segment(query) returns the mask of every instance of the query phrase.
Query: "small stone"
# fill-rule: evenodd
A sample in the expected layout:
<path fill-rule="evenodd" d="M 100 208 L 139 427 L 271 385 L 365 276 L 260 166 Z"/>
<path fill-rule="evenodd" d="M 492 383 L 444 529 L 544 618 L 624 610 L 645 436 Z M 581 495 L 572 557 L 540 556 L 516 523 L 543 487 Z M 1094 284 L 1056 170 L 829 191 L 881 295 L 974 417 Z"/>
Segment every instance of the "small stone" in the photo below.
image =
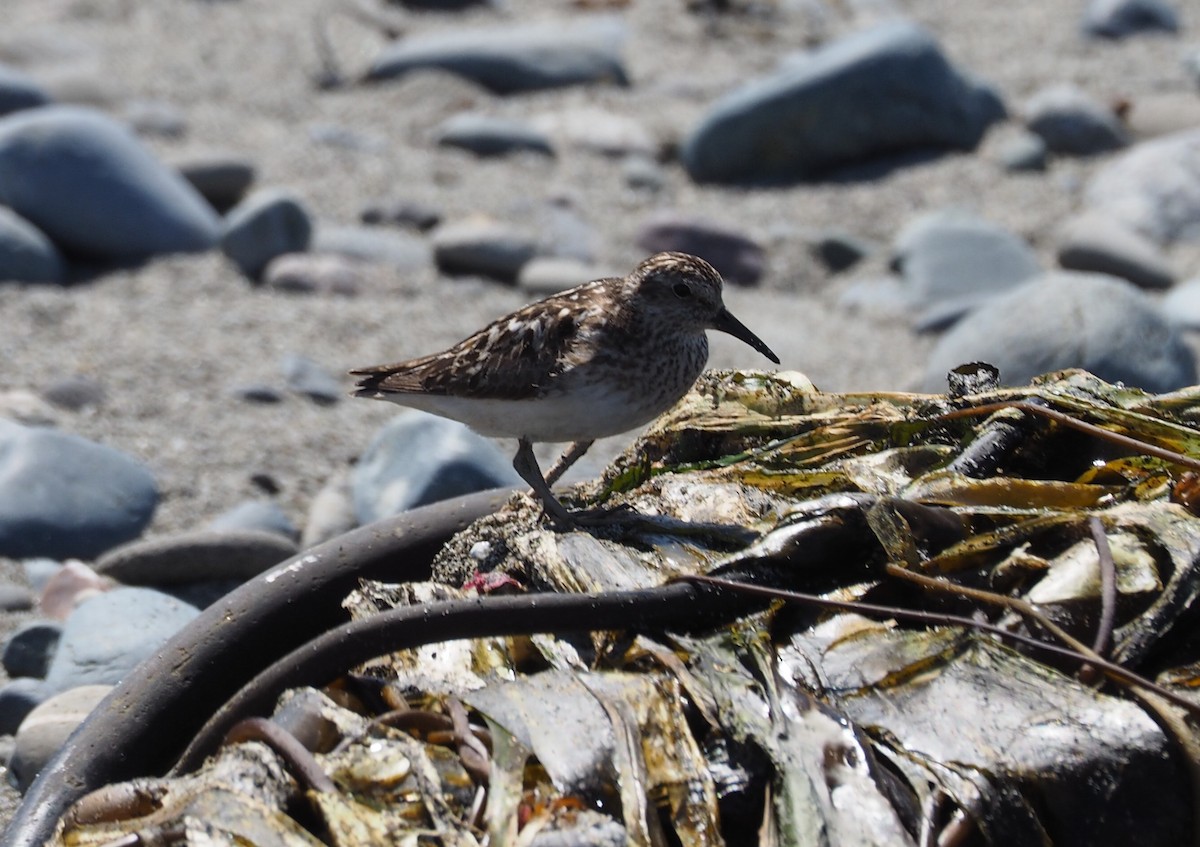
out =
<path fill-rule="evenodd" d="M 244 275 L 256 281 L 272 259 L 283 254 L 306 251 L 312 236 L 312 223 L 308 212 L 302 202 L 290 192 L 279 189 L 266 189 L 255 193 L 230 211 L 226 218 L 224 232 L 221 238 L 221 249 L 229 259 L 235 263 Z"/>
<path fill-rule="evenodd" d="M 1167 136 L 1191 130 L 1200 125 L 1200 100 L 1193 91 L 1168 91 L 1142 94 L 1128 102 L 1122 118 L 1130 134 L 1138 141 Z"/>
<path fill-rule="evenodd" d="M 1065 269 L 1103 273 L 1122 278 L 1142 288 L 1161 289 L 1170 287 L 1174 282 L 1174 274 L 1161 250 L 1153 242 L 1108 216 L 1098 212 L 1086 212 L 1070 219 L 1063 224 L 1058 235 L 1058 262 Z"/>
<path fill-rule="evenodd" d="M 151 519 L 159 499 L 156 482 L 147 467 L 123 453 L 76 436 L 40 427 L 27 427 L 0 418 L 0 555 L 13 557 L 92 558 L 113 547 L 138 536 Z"/>
<path fill-rule="evenodd" d="M 299 552 L 295 542 L 277 532 L 258 529 L 229 529 L 218 531 L 209 529 L 184 533 L 132 543 L 109 552 L 96 563 L 96 572 L 127 585 L 145 585 L 158 587 L 223 580 L 248 580 Z"/>
<path fill-rule="evenodd" d="M 1160 308 L 1169 321 L 1175 325 L 1190 330 L 1200 330 L 1200 278 L 1194 278 L 1172 288 L 1160 304 Z"/>
<path fill-rule="evenodd" d="M 866 241 L 852 234 L 840 231 L 827 231 L 818 235 L 812 244 L 812 252 L 815 258 L 833 274 L 849 269 L 873 253 L 875 247 Z"/>
<path fill-rule="evenodd" d="M 392 224 L 424 232 L 431 229 L 442 221 L 442 213 L 436 207 L 416 201 L 400 200 L 379 201 L 368 206 L 361 212 L 360 219 L 364 224 Z"/>
<path fill-rule="evenodd" d="M 218 211 L 225 212 L 232 208 L 243 199 L 256 178 L 256 169 L 253 162 L 239 155 L 217 151 L 199 153 L 173 161 L 173 165 L 186 180 Z"/>
<path fill-rule="evenodd" d="M 57 694 L 44 701 L 28 714 L 17 731 L 13 756 L 9 768 L 19 790 L 25 792 L 41 770 L 59 750 L 73 731 L 80 725 L 111 690 L 111 685 L 83 685 Z"/>
<path fill-rule="evenodd" d="M 282 360 L 280 368 L 288 388 L 307 397 L 320 405 L 330 405 L 338 402 L 346 393 L 346 389 L 342 382 L 321 365 L 313 360 L 300 354 L 288 354 Z"/>
<path fill-rule="evenodd" d="M 426 504 L 482 490 L 521 484 L 508 458 L 491 442 L 476 434 L 460 423 L 418 412 L 404 412 L 378 431 L 353 471 L 353 501 L 359 524 L 366 524 Z"/>
<path fill-rule="evenodd" d="M 42 558 L 28 558 L 21 561 L 21 569 L 31 589 L 39 594 L 43 592 L 47 583 L 64 565 L 54 559 Z"/>
<path fill-rule="evenodd" d="M 444 273 L 455 275 L 478 275 L 509 283 L 515 282 L 521 269 L 537 252 L 536 241 L 506 224 L 488 219 L 469 219 L 445 224 L 433 232 L 432 239 L 435 262 Z"/>
<path fill-rule="evenodd" d="M 68 560 L 52 574 L 41 590 L 39 605 L 43 615 L 54 620 L 65 620 L 78 605 L 85 600 L 110 590 L 116 587 L 114 580 L 100 575 L 83 563 L 75 560 Z"/>
<path fill-rule="evenodd" d="M 332 254 L 359 261 L 383 265 L 397 272 L 410 272 L 428 268 L 433 261 L 430 246 L 422 239 L 403 232 L 381 231 L 364 227 L 327 226 L 322 225 L 318 229 L 312 245 L 312 252 L 320 254 Z"/>
<path fill-rule="evenodd" d="M 1081 26 L 1084 35 L 1113 39 L 1120 39 L 1134 34 L 1153 31 L 1175 33 L 1179 28 L 1178 14 L 1175 8 L 1162 0 L 1091 0 L 1086 9 Z"/>
<path fill-rule="evenodd" d="M 294 294 L 311 294 L 353 296 L 359 293 L 363 285 L 364 271 L 359 260 L 332 253 L 288 253 L 272 259 L 263 273 L 263 285 L 268 288 Z"/>
<path fill-rule="evenodd" d="M 0 582 L 0 612 L 12 612 L 27 611 L 33 608 L 37 602 L 33 593 L 25 586 L 7 582 Z"/>
<path fill-rule="evenodd" d="M 756 285 L 765 271 L 766 258 L 764 249 L 750 237 L 730 227 L 705 219 L 668 211 L 654 215 L 639 226 L 636 237 L 637 245 L 649 253 L 664 251 L 678 251 L 692 254 L 707 260 L 730 283 L 740 285 Z"/>
<path fill-rule="evenodd" d="M 80 411 L 87 408 L 97 408 L 103 405 L 107 394 L 102 385 L 91 377 L 79 373 L 58 378 L 41 390 L 41 397 L 56 407 L 71 411 Z"/>
<path fill-rule="evenodd" d="M 49 94 L 30 77 L 18 70 L 7 65 L 0 64 L 0 116 L 15 112 L 48 104 L 51 99 Z"/>
<path fill-rule="evenodd" d="M 574 147 L 613 157 L 636 155 L 651 158 L 657 155 L 659 145 L 642 124 L 633 118 L 593 106 L 564 108 L 537 115 L 532 120 L 533 127 L 565 146 Z"/>
<path fill-rule="evenodd" d="M 382 136 L 353 130 L 342 126 L 330 124 L 316 124 L 309 127 L 309 136 L 314 142 L 328 146 L 360 153 L 383 153 L 387 151 L 389 146 L 386 138 Z"/>
<path fill-rule="evenodd" d="M 1128 144 L 1128 135 L 1121 122 L 1112 110 L 1073 85 L 1063 84 L 1043 89 L 1032 96 L 1024 106 L 1025 122 L 1029 130 L 1041 138 L 1051 152 L 1075 155 L 1091 155 L 1121 148 Z"/>
<path fill-rule="evenodd" d="M 299 537 L 299 532 L 277 502 L 262 500 L 247 500 L 221 514 L 210 522 L 208 529 L 215 532 L 238 532 L 242 531 L 273 532 L 293 541 Z"/>
<path fill-rule="evenodd" d="M 438 126 L 434 134 L 438 145 L 461 148 L 480 156 L 496 156 L 521 151 L 529 151 L 554 156 L 554 150 L 545 134 L 532 126 L 518 121 L 477 114 L 465 113 L 451 117 Z"/>
<path fill-rule="evenodd" d="M 232 395 L 236 398 L 246 402 L 264 405 L 271 405 L 283 402 L 287 398 L 282 390 L 274 386 L 265 384 L 249 384 L 251 385 L 236 386 L 230 390 Z"/>
<path fill-rule="evenodd" d="M 172 104 L 163 101 L 138 99 L 128 102 L 124 109 L 124 120 L 140 134 L 177 140 L 183 137 L 187 130 L 187 122 L 182 112 Z"/>
<path fill-rule="evenodd" d="M 50 427 L 57 426 L 58 420 L 52 407 L 34 392 L 24 389 L 13 389 L 11 390 L 0 390 L 0 418 L 29 426 L 40 427 Z"/>
<path fill-rule="evenodd" d="M 614 271 L 601 269 L 594 265 L 571 258 L 547 257 L 536 257 L 523 266 L 517 280 L 518 287 L 538 296 L 547 296 L 599 278 L 622 275 Z"/>
<path fill-rule="evenodd" d="M 0 734 L 9 735 L 15 734 L 23 721 L 35 708 L 49 697 L 50 693 L 41 679 L 18 677 L 0 686 Z"/>
<path fill-rule="evenodd" d="M 623 158 L 621 166 L 622 175 L 627 186 L 636 189 L 654 192 L 661 190 L 667 181 L 667 174 L 657 160 L 649 156 L 637 154 L 631 154 Z"/>
<path fill-rule="evenodd" d="M 62 284 L 66 275 L 66 264 L 59 251 L 47 236 L 35 226 L 9 209 L 0 205 L 0 282 L 7 281 Z"/>
<path fill-rule="evenodd" d="M 12 678 L 25 677 L 40 679 L 45 676 L 62 634 L 62 626 L 58 622 L 46 620 L 34 620 L 23 624 L 9 634 L 5 642 L 0 660 L 6 673 Z"/>
<path fill-rule="evenodd" d="M 1021 132 L 1007 140 L 999 150 L 998 157 L 1005 170 L 1011 172 L 1040 172 L 1046 170 L 1048 154 L 1048 146 L 1041 136 L 1031 132 Z"/>
<path fill-rule="evenodd" d="M 301 537 L 301 549 L 306 549 L 349 531 L 358 526 L 358 520 L 354 510 L 350 468 L 336 471 L 326 482 L 310 505 Z"/>

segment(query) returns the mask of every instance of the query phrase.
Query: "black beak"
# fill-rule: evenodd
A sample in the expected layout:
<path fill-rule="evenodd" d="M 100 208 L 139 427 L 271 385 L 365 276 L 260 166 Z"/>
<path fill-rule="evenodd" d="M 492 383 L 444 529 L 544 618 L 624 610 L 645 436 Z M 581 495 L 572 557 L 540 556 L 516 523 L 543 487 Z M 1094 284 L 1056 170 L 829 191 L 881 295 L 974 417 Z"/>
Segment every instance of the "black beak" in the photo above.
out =
<path fill-rule="evenodd" d="M 780 360 L 768 346 L 726 309 L 722 309 L 713 320 L 712 328 L 729 334 L 743 341 L 764 355 L 775 364 L 780 364 Z"/>

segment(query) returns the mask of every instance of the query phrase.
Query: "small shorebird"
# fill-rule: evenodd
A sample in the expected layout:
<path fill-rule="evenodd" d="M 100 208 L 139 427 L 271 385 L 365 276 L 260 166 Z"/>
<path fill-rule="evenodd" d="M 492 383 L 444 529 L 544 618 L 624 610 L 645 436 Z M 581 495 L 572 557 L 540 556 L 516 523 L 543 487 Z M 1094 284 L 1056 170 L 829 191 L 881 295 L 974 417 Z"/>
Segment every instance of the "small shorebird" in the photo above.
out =
<path fill-rule="evenodd" d="M 444 352 L 406 361 L 350 371 L 361 378 L 354 396 L 382 399 L 459 421 L 487 437 L 516 437 L 520 442 L 513 465 L 558 523 L 572 525 L 572 516 L 551 492 L 551 484 L 598 438 L 617 434 L 645 424 L 675 404 L 700 376 L 708 357 L 707 329 L 720 330 L 741 339 L 778 365 L 778 357 L 723 306 L 721 275 L 703 259 L 683 253 L 663 252 L 645 259 L 626 277 L 595 280 L 534 303 L 500 319 Z M 547 478 L 542 473 L 532 450 L 533 442 L 573 442 Z"/>

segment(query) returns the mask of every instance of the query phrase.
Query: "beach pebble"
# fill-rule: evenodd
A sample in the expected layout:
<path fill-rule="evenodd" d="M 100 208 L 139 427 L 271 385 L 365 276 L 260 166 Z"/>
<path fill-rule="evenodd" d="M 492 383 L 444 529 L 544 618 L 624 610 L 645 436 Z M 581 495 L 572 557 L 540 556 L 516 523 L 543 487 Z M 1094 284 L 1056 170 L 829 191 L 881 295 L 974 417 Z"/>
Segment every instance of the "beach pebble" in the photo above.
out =
<path fill-rule="evenodd" d="M 272 259 L 263 272 L 262 282 L 265 287 L 287 293 L 356 296 L 361 290 L 365 278 L 361 262 L 342 255 L 330 253 L 287 253 Z"/>
<path fill-rule="evenodd" d="M 22 624 L 10 633 L 5 641 L 0 659 L 9 678 L 26 677 L 41 679 L 45 676 L 62 634 L 62 625 L 56 621 L 44 620 L 33 620 Z"/>
<path fill-rule="evenodd" d="M 126 585 L 163 587 L 226 580 L 243 581 L 294 555 L 298 551 L 295 542 L 275 531 L 251 528 L 215 530 L 210 528 L 134 542 L 110 551 L 96 562 L 95 571 Z"/>
<path fill-rule="evenodd" d="M 923 28 L 904 21 L 890 21 L 844 37 L 785 63 L 775 74 L 748 83 L 715 103 L 684 143 L 681 161 L 696 181 L 729 181 L 812 177 L 836 167 L 912 148 L 974 149 L 990 124 L 1005 117 L 1005 107 L 994 90 L 957 71 L 945 58 L 933 37 Z"/>
<path fill-rule="evenodd" d="M 1105 214 L 1097 212 L 1085 212 L 1064 222 L 1057 235 L 1057 255 L 1060 266 L 1066 269 L 1102 273 L 1123 278 L 1142 288 L 1160 289 L 1170 287 L 1176 279 L 1165 255 L 1155 243 Z"/>
<path fill-rule="evenodd" d="M 63 566 L 61 562 L 48 558 L 35 557 L 23 559 L 21 563 L 21 571 L 32 590 L 40 594 L 44 591 L 46 585 L 52 577 L 60 571 Z"/>
<path fill-rule="evenodd" d="M 358 523 L 353 504 L 351 470 L 345 467 L 337 471 L 329 478 L 311 502 L 301 536 L 300 549 L 306 549 L 335 537 L 357 527 Z"/>
<path fill-rule="evenodd" d="M 1124 126 L 1112 110 L 1076 86 L 1069 84 L 1058 84 L 1040 90 L 1027 100 L 1023 109 L 1025 124 L 1030 131 L 1040 137 L 1051 152 L 1073 155 L 1090 155 L 1117 149 L 1128 145 L 1128 135 Z"/>
<path fill-rule="evenodd" d="M 1176 240 L 1200 240 L 1200 128 L 1139 143 L 1100 166 L 1085 187 L 1085 202 L 1088 207 L 1108 214 L 1120 222 L 1163 245 Z"/>
<path fill-rule="evenodd" d="M 271 405 L 282 403 L 286 398 L 285 393 L 278 387 L 263 383 L 255 383 L 235 386 L 230 389 L 230 394 L 237 399 L 249 403 L 264 405 Z"/>
<path fill-rule="evenodd" d="M 710 220 L 672 211 L 663 211 L 655 214 L 640 224 L 635 237 L 638 246 L 649 253 L 664 251 L 678 251 L 695 255 L 709 262 L 727 282 L 740 285 L 753 285 L 759 282 L 764 272 L 766 261 L 765 250 L 751 237 L 731 227 Z"/>
<path fill-rule="evenodd" d="M 849 269 L 876 251 L 874 245 L 855 235 L 837 229 L 818 233 L 811 243 L 811 253 L 830 272 L 836 273 Z"/>
<path fill-rule="evenodd" d="M 654 192 L 663 188 L 668 178 L 666 172 L 656 159 L 650 156 L 635 153 L 625 156 L 621 163 L 621 173 L 626 185 L 632 188 L 642 190 Z"/>
<path fill-rule="evenodd" d="M 521 484 L 508 456 L 500 452 L 496 445 L 457 422 L 415 411 L 402 413 L 378 431 L 352 472 L 353 499 L 356 516 L 360 524 L 366 524 L 426 504 L 478 491 Z"/>
<path fill-rule="evenodd" d="M 6 207 L 0 206 L 0 281 L 63 283 L 65 276 L 65 263 L 59 251 L 47 236 L 34 225 Z"/>
<path fill-rule="evenodd" d="M 939 341 L 929 357 L 921 390 L 943 391 L 948 371 L 966 362 L 985 361 L 999 368 L 1003 385 L 1022 385 L 1039 374 L 1066 368 L 1082 368 L 1109 382 L 1121 382 L 1156 394 L 1196 383 L 1197 374 L 1194 356 L 1151 299 L 1129 283 L 1111 276 L 1053 270 L 987 302 L 967 316 Z"/>
<path fill-rule="evenodd" d="M 7 419 L 14 422 L 31 426 L 41 426 L 50 427 L 59 425 L 53 408 L 46 401 L 31 390 L 20 388 L 7 390 L 0 389 L 0 419 Z"/>
<path fill-rule="evenodd" d="M 15 112 L 48 104 L 51 100 L 50 96 L 33 78 L 10 66 L 0 63 L 0 116 Z"/>
<path fill-rule="evenodd" d="M 0 201 L 42 230 L 61 249 L 113 260 L 138 259 L 158 254 L 207 250 L 217 242 L 220 222 L 211 207 L 176 171 L 163 164 L 124 126 L 97 111 L 73 106 L 47 106 L 18 112 L 0 120 Z"/>
<path fill-rule="evenodd" d="M 321 405 L 330 405 L 338 402 L 346 393 L 346 388 L 341 381 L 315 360 L 301 354 L 291 353 L 284 356 L 280 364 L 280 368 L 287 386 L 290 390 L 303 395 Z"/>
<path fill-rule="evenodd" d="M 1085 35 L 1113 39 L 1117 39 L 1138 33 L 1152 31 L 1173 33 L 1179 30 L 1178 13 L 1172 5 L 1162 0 L 1090 0 L 1084 13 L 1081 28 Z"/>
<path fill-rule="evenodd" d="M 540 297 L 548 296 L 599 278 L 622 275 L 610 269 L 601 269 L 592 264 L 567 257 L 536 257 L 523 266 L 517 280 L 518 287 Z"/>
<path fill-rule="evenodd" d="M 18 677 L 0 686 L 0 734 L 15 734 L 23 721 L 36 707 L 47 699 L 51 693 L 43 680 L 29 677 Z"/>
<path fill-rule="evenodd" d="M 442 224 L 431 234 L 435 261 L 440 270 L 450 275 L 478 275 L 510 283 L 515 282 L 521 269 L 537 252 L 537 245 L 532 237 L 505 223 L 485 218 L 472 218 Z"/>
<path fill-rule="evenodd" d="M 622 52 L 627 33 L 624 23 L 617 17 L 597 16 L 569 20 L 497 26 L 474 27 L 458 26 L 441 31 L 410 36 L 385 47 L 367 72 L 367 80 L 377 80 L 397 77 L 414 70 L 436 68 L 451 72 L 501 94 L 599 82 L 628 83 Z"/>
<path fill-rule="evenodd" d="M 227 215 L 220 244 L 222 251 L 250 279 L 257 280 L 271 260 L 280 255 L 307 250 L 312 236 L 312 222 L 306 207 L 298 197 L 288 190 L 273 188 L 256 192 L 234 207 Z"/>
<path fill-rule="evenodd" d="M 145 99 L 135 99 L 125 103 L 122 111 L 124 120 L 138 133 L 142 135 L 156 136 L 167 139 L 178 140 L 186 134 L 187 128 L 186 118 L 180 110 L 172 104 L 161 100 Z"/>
<path fill-rule="evenodd" d="M 25 586 L 10 582 L 0 582 L 0 612 L 11 612 L 28 611 L 36 605 L 36 598 L 31 590 Z"/>
<path fill-rule="evenodd" d="M 999 148 L 997 155 L 1002 166 L 1008 172 L 1040 172 L 1046 169 L 1048 157 L 1048 146 L 1042 137 L 1032 132 L 1022 131 L 1007 139 Z"/>
<path fill-rule="evenodd" d="M 1040 270 L 1036 254 L 1023 239 L 1004 229 L 967 212 L 943 210 L 921 215 L 902 230 L 893 247 L 892 265 L 901 275 L 909 295 L 917 326 L 922 329 L 941 328 L 978 304 L 1038 274 Z"/>
<path fill-rule="evenodd" d="M 56 692 L 84 684 L 115 684 L 133 667 L 156 652 L 161 645 L 199 614 L 197 609 L 161 592 L 141 587 L 120 587 L 84 600 L 66 619 L 59 645 L 45 678 L 50 689 Z"/>
<path fill-rule="evenodd" d="M 417 201 L 396 199 L 398 200 L 377 201 L 364 208 L 360 215 L 360 219 L 363 223 L 372 225 L 389 224 L 408 228 L 423 232 L 430 230 L 442 221 L 442 211 L 433 205 Z"/>
<path fill-rule="evenodd" d="M 143 464 L 121 452 L 74 435 L 44 428 L 24 426 L 0 418 L 0 555 L 15 557 L 92 558 L 117 545 L 138 536 L 150 521 L 160 497 L 154 478 Z"/>
<path fill-rule="evenodd" d="M 495 156 L 520 151 L 530 151 L 553 156 L 554 151 L 546 134 L 530 124 L 514 120 L 473 113 L 464 113 L 453 116 L 442 123 L 434 130 L 435 142 L 441 146 L 461 148 L 480 156 Z"/>
<path fill-rule="evenodd" d="M 386 266 L 395 271 L 410 272 L 429 267 L 432 263 L 432 250 L 424 239 L 404 232 L 384 231 L 367 227 L 320 225 L 317 230 L 312 245 L 312 253 L 334 254 L 351 259 Z"/>
<path fill-rule="evenodd" d="M 248 158 L 231 153 L 218 151 L 199 152 L 187 157 L 172 160 L 172 165 L 212 207 L 223 213 L 232 208 L 243 199 L 256 178 L 256 166 Z"/>
<path fill-rule="evenodd" d="M 389 147 L 387 139 L 381 135 L 358 131 L 336 124 L 315 124 L 308 127 L 309 138 L 319 144 L 359 153 L 385 153 Z"/>
<path fill-rule="evenodd" d="M 9 766 L 18 790 L 25 792 L 41 770 L 62 746 L 70 735 L 86 718 L 111 690 L 111 685 L 88 684 L 63 691 L 45 700 L 26 716 L 16 734 L 14 751 Z"/>
<path fill-rule="evenodd" d="M 534 115 L 531 125 L 562 145 L 574 147 L 614 157 L 633 155 L 652 157 L 657 155 L 659 146 L 647 129 L 636 119 L 594 106 L 564 108 Z"/>
<path fill-rule="evenodd" d="M 40 396 L 55 407 L 71 411 L 78 411 L 88 408 L 98 408 L 104 404 L 106 395 L 103 385 L 93 378 L 82 374 L 71 374 L 57 378 L 40 390 Z"/>
<path fill-rule="evenodd" d="M 293 523 L 277 502 L 270 500 L 261 500 L 257 499 L 244 501 L 219 515 L 209 523 L 208 530 L 216 532 L 238 532 L 243 531 L 272 532 L 292 540 L 299 538 L 299 532 Z"/>
<path fill-rule="evenodd" d="M 1193 331 L 1200 330 L 1200 278 L 1194 278 L 1175 286 L 1169 291 L 1160 304 L 1160 308 L 1169 321 L 1176 325 Z"/>
<path fill-rule="evenodd" d="M 48 618 L 61 621 L 66 619 L 77 606 L 85 600 L 117 587 L 115 581 L 99 574 L 83 563 L 76 560 L 68 560 L 51 575 L 41 590 L 39 605 L 41 613 Z"/>

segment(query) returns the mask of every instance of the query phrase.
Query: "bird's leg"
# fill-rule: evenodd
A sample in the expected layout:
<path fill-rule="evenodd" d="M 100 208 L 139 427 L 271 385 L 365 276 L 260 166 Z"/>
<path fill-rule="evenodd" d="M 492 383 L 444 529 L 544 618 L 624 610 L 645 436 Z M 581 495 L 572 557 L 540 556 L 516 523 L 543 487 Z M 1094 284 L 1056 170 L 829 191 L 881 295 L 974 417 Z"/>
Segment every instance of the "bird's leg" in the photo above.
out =
<path fill-rule="evenodd" d="M 587 451 L 595 441 L 591 440 L 573 442 L 544 477 L 547 486 L 553 487 L 568 469 L 574 465 Z"/>
<path fill-rule="evenodd" d="M 519 447 L 513 462 L 513 467 L 525 482 L 529 484 L 537 497 L 541 500 L 546 511 L 555 521 L 570 527 L 574 522 L 564 506 L 556 499 L 540 469 L 532 448 L 532 442 L 523 436 L 519 441 Z"/>

